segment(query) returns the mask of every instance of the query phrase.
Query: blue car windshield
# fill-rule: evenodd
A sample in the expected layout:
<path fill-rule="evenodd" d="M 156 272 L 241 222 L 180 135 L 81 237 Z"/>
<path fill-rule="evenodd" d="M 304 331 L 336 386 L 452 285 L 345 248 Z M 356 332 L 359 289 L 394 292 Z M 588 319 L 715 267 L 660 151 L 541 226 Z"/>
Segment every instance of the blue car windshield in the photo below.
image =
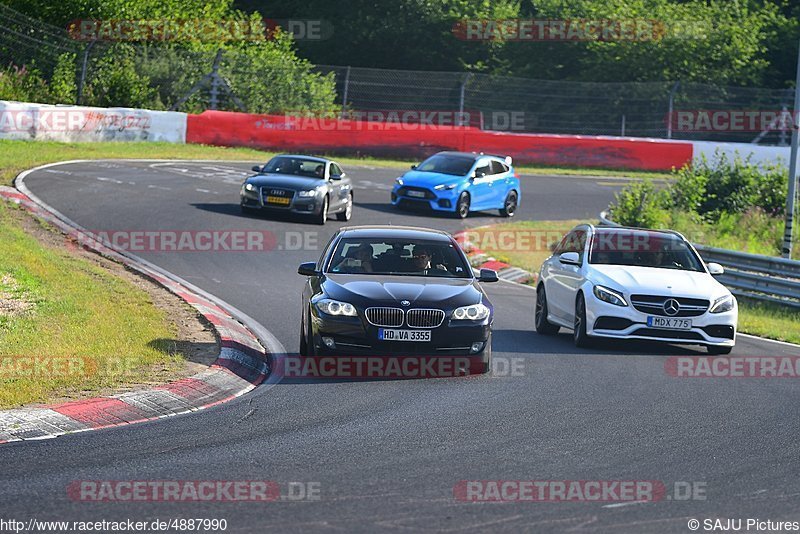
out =
<path fill-rule="evenodd" d="M 416 171 L 427 172 L 432 172 L 457 176 L 466 176 L 475 162 L 474 158 L 466 156 L 448 155 L 439 155 L 435 155 L 427 159 L 417 167 Z"/>

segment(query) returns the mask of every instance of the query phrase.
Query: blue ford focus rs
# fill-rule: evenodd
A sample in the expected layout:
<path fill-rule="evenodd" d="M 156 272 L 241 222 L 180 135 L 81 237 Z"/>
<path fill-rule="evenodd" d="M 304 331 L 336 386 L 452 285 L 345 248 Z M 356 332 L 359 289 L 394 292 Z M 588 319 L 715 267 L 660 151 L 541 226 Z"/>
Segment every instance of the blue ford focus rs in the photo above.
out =
<path fill-rule="evenodd" d="M 460 218 L 466 218 L 471 211 L 483 211 L 497 209 L 504 217 L 511 217 L 515 214 L 521 198 L 519 177 L 512 166 L 511 158 L 491 155 L 459 152 L 440 152 L 430 157 L 417 166 L 412 166 L 412 170 L 397 178 L 391 194 L 391 201 L 394 206 L 407 209 L 419 208 L 453 214 Z"/>

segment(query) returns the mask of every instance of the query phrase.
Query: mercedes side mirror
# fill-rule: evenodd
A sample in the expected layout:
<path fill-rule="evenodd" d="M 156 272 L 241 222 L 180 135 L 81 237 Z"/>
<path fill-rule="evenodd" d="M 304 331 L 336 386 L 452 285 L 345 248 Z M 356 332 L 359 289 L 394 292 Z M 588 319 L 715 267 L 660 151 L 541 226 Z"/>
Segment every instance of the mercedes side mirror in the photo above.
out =
<path fill-rule="evenodd" d="M 492 269 L 480 269 L 479 280 L 481 282 L 485 282 L 489 283 L 493 282 L 497 282 L 499 279 L 498 275 L 496 271 Z"/>
<path fill-rule="evenodd" d="M 307 262 L 301 264 L 298 269 L 298 274 L 306 276 L 315 276 L 320 273 L 316 270 L 316 262 Z"/>
<path fill-rule="evenodd" d="M 580 265 L 580 258 L 578 252 L 565 252 L 559 255 L 559 260 L 562 264 L 573 265 Z"/>
<path fill-rule="evenodd" d="M 724 272 L 723 266 L 718 263 L 712 262 L 708 262 L 707 266 L 709 273 L 714 276 L 722 275 Z"/>

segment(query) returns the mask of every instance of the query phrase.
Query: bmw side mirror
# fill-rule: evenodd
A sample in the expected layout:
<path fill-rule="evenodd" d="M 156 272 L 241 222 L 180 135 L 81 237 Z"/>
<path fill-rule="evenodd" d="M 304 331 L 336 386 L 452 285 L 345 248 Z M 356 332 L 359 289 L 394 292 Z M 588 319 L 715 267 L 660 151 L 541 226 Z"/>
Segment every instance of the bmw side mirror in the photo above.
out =
<path fill-rule="evenodd" d="M 307 262 L 301 264 L 298 269 L 298 274 L 306 276 L 315 276 L 320 273 L 316 270 L 316 262 Z"/>
<path fill-rule="evenodd" d="M 580 258 L 578 252 L 565 252 L 559 255 L 559 260 L 562 264 L 573 265 L 580 265 Z"/>
<path fill-rule="evenodd" d="M 257 165 L 252 167 L 252 171 L 260 173 L 262 171 L 262 167 Z"/>
<path fill-rule="evenodd" d="M 498 282 L 499 278 L 496 271 L 492 269 L 480 269 L 479 280 L 481 282 L 491 283 L 492 282 Z"/>
<path fill-rule="evenodd" d="M 718 263 L 712 262 L 711 262 L 707 264 L 707 267 L 710 275 L 716 276 L 721 275 L 725 272 L 723 266 Z"/>

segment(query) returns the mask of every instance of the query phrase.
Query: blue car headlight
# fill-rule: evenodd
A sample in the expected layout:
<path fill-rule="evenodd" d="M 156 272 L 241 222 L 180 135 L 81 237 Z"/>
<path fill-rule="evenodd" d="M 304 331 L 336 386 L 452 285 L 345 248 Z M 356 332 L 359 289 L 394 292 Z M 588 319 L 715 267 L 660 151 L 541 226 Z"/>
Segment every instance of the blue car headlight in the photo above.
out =
<path fill-rule="evenodd" d="M 446 191 L 455 189 L 458 185 L 458 183 L 452 183 L 450 184 L 441 184 L 434 187 L 435 190 L 444 190 Z"/>

